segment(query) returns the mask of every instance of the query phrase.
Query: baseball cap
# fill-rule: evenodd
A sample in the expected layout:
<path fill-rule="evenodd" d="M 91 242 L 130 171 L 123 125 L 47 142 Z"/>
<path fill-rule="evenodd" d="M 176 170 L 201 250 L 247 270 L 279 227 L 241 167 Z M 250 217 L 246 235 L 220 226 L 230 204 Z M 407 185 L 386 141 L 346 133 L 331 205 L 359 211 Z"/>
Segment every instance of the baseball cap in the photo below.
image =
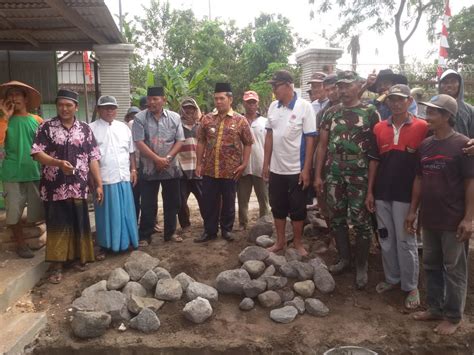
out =
<path fill-rule="evenodd" d="M 259 98 L 258 94 L 254 91 L 245 91 L 243 97 L 243 101 L 255 100 L 255 101 L 259 102 Z"/>
<path fill-rule="evenodd" d="M 131 106 L 127 111 L 126 115 L 127 113 L 127 115 L 136 113 L 140 112 L 140 109 L 139 108 L 135 106 Z"/>
<path fill-rule="evenodd" d="M 323 81 L 323 85 L 331 85 L 336 83 L 337 81 L 337 75 L 335 74 L 330 74 L 325 77 Z"/>
<path fill-rule="evenodd" d="M 104 95 L 99 98 L 97 105 L 98 107 L 107 106 L 113 106 L 118 107 L 117 101 L 115 97 L 107 95 Z"/>
<path fill-rule="evenodd" d="M 402 97 L 407 98 L 411 96 L 411 92 L 410 88 L 406 85 L 402 84 L 397 84 L 392 86 L 391 86 L 387 95 L 387 97 L 394 96 L 398 96 Z"/>
<path fill-rule="evenodd" d="M 307 83 L 307 84 L 316 83 L 322 83 L 327 76 L 328 75 L 322 72 L 316 72 L 314 73 L 313 73 L 310 79 Z"/>
<path fill-rule="evenodd" d="M 451 115 L 456 116 L 458 109 L 458 105 L 455 99 L 448 95 L 442 94 L 438 94 L 440 95 L 433 96 L 430 100 L 429 102 L 419 102 L 419 104 L 426 106 L 440 109 L 448 111 Z"/>
<path fill-rule="evenodd" d="M 282 83 L 288 83 L 292 84 L 294 81 L 292 76 L 288 71 L 284 70 L 278 70 L 280 71 L 276 71 L 272 77 L 272 79 L 268 81 L 269 84 Z"/>
<path fill-rule="evenodd" d="M 352 83 L 354 82 L 363 80 L 356 72 L 352 71 L 342 71 L 337 74 L 337 79 L 336 84 L 343 83 Z"/>

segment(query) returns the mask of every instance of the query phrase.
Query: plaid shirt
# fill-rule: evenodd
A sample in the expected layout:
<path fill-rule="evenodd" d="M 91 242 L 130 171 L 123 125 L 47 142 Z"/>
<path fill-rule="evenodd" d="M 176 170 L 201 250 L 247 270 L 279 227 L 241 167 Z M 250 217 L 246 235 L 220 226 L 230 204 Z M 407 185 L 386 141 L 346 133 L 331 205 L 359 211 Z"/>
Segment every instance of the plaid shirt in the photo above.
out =
<path fill-rule="evenodd" d="M 209 176 L 215 178 L 223 178 L 232 179 L 235 171 L 242 161 L 243 146 L 253 144 L 253 139 L 249 125 L 245 117 L 231 110 L 222 118 L 215 112 L 210 113 L 203 117 L 198 135 L 198 142 L 204 145 L 204 155 L 202 164 L 203 168 L 203 175 Z"/>

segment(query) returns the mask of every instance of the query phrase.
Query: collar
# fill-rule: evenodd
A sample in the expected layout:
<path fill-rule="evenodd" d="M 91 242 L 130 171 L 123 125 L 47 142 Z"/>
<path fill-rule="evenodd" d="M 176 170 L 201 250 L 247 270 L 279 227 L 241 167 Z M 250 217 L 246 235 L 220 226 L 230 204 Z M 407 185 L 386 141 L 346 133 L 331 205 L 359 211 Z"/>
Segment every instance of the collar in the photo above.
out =
<path fill-rule="evenodd" d="M 115 119 L 111 122 L 110 123 L 101 118 L 100 117 L 98 121 L 101 122 L 99 123 L 103 125 L 110 126 L 114 124 L 115 124 L 116 119 L 115 121 Z"/>
<path fill-rule="evenodd" d="M 168 112 L 167 110 L 163 108 L 162 112 L 160 117 L 168 117 Z M 152 112 L 147 109 L 147 117 L 155 118 L 155 116 Z"/>
<path fill-rule="evenodd" d="M 61 126 L 65 128 L 63 125 L 61 120 L 59 116 L 57 116 L 50 120 L 50 121 L 53 126 Z M 70 127 L 76 127 L 80 125 L 79 121 L 74 115 L 74 121 L 72 126 Z"/>
<path fill-rule="evenodd" d="M 402 123 L 405 124 L 412 124 L 413 122 L 413 117 L 414 117 L 412 113 L 408 112 L 408 118 Z M 392 114 L 386 121 L 388 126 L 391 126 L 393 124 L 392 119 Z"/>
<path fill-rule="evenodd" d="M 291 110 L 293 110 L 296 102 L 298 98 L 296 93 L 295 91 L 292 99 L 289 103 L 287 107 Z M 278 101 L 277 107 L 279 108 L 285 105 L 280 101 Z"/>
<path fill-rule="evenodd" d="M 233 117 L 234 116 L 234 112 L 232 108 L 230 108 L 230 110 L 226 113 L 226 117 L 227 116 Z M 217 116 L 218 114 L 218 112 L 216 108 L 214 108 L 213 112 L 212 110 L 212 115 Z"/>

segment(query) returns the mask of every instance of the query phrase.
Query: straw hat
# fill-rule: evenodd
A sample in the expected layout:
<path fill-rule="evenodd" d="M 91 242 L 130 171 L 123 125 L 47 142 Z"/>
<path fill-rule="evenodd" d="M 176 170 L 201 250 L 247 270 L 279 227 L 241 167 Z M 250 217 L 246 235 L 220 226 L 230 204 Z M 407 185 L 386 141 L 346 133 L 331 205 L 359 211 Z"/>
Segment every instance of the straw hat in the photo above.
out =
<path fill-rule="evenodd" d="M 41 95 L 37 90 L 30 86 L 24 83 L 17 81 L 11 81 L 0 85 L 0 98 L 5 99 L 6 94 L 9 89 L 16 87 L 22 88 L 26 92 L 28 101 L 27 105 L 27 109 L 30 110 L 35 109 L 39 107 L 41 103 Z"/>

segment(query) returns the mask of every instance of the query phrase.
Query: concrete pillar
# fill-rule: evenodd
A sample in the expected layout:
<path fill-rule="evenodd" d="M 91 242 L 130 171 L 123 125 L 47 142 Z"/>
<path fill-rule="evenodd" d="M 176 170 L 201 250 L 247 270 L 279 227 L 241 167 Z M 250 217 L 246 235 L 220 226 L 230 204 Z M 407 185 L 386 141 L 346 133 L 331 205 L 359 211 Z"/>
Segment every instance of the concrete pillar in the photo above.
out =
<path fill-rule="evenodd" d="M 119 105 L 117 117 L 122 121 L 130 105 L 130 72 L 129 74 L 130 58 L 134 49 L 134 44 L 112 44 L 108 45 L 95 45 L 93 48 L 96 56 L 99 60 L 100 87 L 101 95 L 110 95 L 116 97 Z"/>
<path fill-rule="evenodd" d="M 296 60 L 298 64 L 302 66 L 301 84 L 302 94 L 303 98 L 310 99 L 306 92 L 311 87 L 307 83 L 314 72 L 322 71 L 324 65 L 332 65 L 335 71 L 336 61 L 342 56 L 343 50 L 338 48 L 310 48 L 296 54 Z"/>

